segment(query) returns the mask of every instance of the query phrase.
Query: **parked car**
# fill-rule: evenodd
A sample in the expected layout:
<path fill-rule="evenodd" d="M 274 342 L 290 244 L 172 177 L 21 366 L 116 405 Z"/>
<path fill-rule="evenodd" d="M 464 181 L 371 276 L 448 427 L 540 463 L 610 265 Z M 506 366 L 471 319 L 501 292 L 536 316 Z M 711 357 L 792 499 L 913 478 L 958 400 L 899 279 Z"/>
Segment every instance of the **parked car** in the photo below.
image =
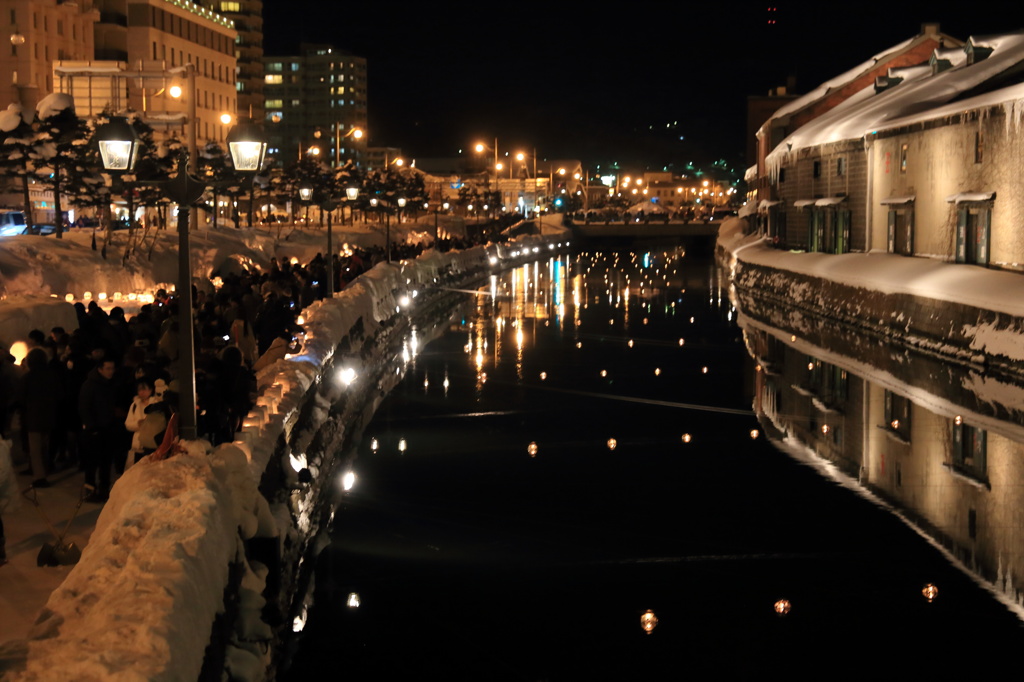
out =
<path fill-rule="evenodd" d="M 25 228 L 22 234 L 31 235 L 35 235 L 46 236 L 55 234 L 57 230 L 57 226 L 53 224 L 47 224 L 36 224 Z"/>
<path fill-rule="evenodd" d="M 27 227 L 24 215 L 21 211 L 4 211 L 0 213 L 0 236 L 14 236 L 23 234 Z"/>

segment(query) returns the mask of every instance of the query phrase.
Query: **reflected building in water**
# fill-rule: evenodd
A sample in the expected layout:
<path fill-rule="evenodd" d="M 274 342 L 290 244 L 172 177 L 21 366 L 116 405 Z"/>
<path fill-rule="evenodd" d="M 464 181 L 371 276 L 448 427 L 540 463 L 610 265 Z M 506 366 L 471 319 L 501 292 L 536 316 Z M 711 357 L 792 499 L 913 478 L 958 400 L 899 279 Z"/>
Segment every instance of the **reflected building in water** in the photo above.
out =
<path fill-rule="evenodd" d="M 983 372 L 980 368 L 954 365 L 937 358 L 922 356 L 872 340 L 851 337 L 849 333 L 798 320 L 789 331 L 773 327 L 740 313 L 746 344 L 755 362 L 755 410 L 769 437 L 794 454 L 828 462 L 883 500 L 1016 606 L 1020 614 L 1024 532 L 1024 423 L 1024 387 Z M 755 309 L 758 318 L 779 320 L 780 316 Z"/>

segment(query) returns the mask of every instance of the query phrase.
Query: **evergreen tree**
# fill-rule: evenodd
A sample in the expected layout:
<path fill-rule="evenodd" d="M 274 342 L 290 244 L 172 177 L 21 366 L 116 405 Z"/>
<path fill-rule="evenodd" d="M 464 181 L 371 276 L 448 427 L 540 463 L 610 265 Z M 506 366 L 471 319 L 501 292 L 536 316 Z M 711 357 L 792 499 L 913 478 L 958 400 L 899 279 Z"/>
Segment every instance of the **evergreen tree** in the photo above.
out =
<path fill-rule="evenodd" d="M 10 104 L 6 110 L 0 113 L 0 134 L 2 134 L 2 152 L 0 152 L 0 176 L 12 181 L 19 186 L 23 197 L 23 211 L 28 228 L 32 228 L 34 223 L 29 188 L 30 179 L 33 175 L 33 167 L 30 156 L 34 137 L 33 116 L 31 112 L 25 112 L 20 104 Z"/>
<path fill-rule="evenodd" d="M 40 101 L 37 107 L 37 126 L 30 157 L 34 163 L 37 181 L 52 191 L 54 202 L 54 214 L 57 228 L 55 237 L 62 238 L 64 225 L 62 193 L 65 189 L 63 179 L 66 168 L 74 163 L 82 148 L 89 142 L 89 132 L 85 122 L 76 115 L 70 95 L 55 92 Z"/>

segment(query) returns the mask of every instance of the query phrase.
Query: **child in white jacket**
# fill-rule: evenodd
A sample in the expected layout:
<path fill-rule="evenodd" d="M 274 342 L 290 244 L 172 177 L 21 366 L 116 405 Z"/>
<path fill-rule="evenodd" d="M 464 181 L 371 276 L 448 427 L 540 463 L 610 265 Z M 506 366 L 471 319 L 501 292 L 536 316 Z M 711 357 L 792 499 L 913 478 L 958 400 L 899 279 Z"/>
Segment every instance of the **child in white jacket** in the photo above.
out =
<path fill-rule="evenodd" d="M 126 429 L 133 433 L 132 446 L 128 453 L 125 465 L 126 470 L 136 462 L 136 458 L 143 453 L 144 449 L 140 441 L 139 429 L 146 416 L 145 412 L 147 407 L 161 400 L 160 396 L 155 393 L 153 382 L 147 378 L 137 380 L 137 393 L 129 409 L 125 422 Z"/>

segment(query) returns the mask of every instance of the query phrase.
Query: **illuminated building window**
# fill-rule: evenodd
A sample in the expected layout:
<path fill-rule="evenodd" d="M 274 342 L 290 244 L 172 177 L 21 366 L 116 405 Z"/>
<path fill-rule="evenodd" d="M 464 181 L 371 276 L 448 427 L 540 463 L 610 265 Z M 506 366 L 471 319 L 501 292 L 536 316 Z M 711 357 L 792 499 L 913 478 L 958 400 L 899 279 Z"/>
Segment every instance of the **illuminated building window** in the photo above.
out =
<path fill-rule="evenodd" d="M 283 79 L 282 75 L 278 74 L 265 74 L 265 84 L 283 84 Z"/>
<path fill-rule="evenodd" d="M 905 443 L 909 443 L 911 434 L 911 403 L 909 399 L 886 390 L 884 396 L 884 418 L 885 422 L 881 427 Z"/>
<path fill-rule="evenodd" d="M 220 12 L 240 12 L 240 2 L 232 1 L 222 1 L 220 4 Z"/>
<path fill-rule="evenodd" d="M 962 423 L 958 424 L 954 421 L 952 428 L 952 448 L 951 457 L 952 467 L 958 472 L 983 481 L 987 479 L 987 435 L 985 430 Z"/>
<path fill-rule="evenodd" d="M 265 101 L 265 107 L 269 109 L 278 109 L 283 107 L 283 100 L 277 99 L 269 99 Z"/>

